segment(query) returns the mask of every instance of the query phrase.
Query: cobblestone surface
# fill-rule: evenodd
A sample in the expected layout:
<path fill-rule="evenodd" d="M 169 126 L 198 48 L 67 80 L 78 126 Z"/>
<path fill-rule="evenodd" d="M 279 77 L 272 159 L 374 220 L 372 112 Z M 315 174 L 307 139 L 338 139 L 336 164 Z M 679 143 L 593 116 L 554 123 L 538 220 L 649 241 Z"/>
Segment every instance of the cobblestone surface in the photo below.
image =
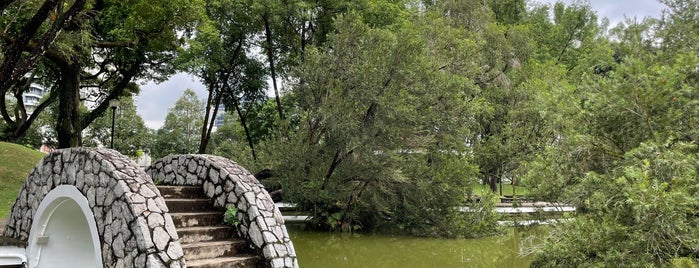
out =
<path fill-rule="evenodd" d="M 299 267 L 295 251 L 286 229 L 282 215 L 276 207 L 268 193 L 257 179 L 246 170 L 229 159 L 210 155 L 174 155 L 155 161 L 146 171 L 153 179 L 167 185 L 199 185 L 203 187 L 205 194 L 213 200 L 216 207 L 223 208 L 234 205 L 238 210 L 238 218 L 241 223 L 238 230 L 240 236 L 252 242 L 253 246 L 262 252 L 268 264 L 272 267 Z"/>
<path fill-rule="evenodd" d="M 73 185 L 86 197 L 94 215 L 101 240 L 101 248 L 104 267 L 165 267 L 176 268 L 185 267 L 183 254 L 174 225 L 164 201 L 150 177 L 130 159 L 113 150 L 101 149 L 72 148 L 55 152 L 48 155 L 36 165 L 25 182 L 14 204 L 4 232 L 4 236 L 27 241 L 35 212 L 46 194 L 59 185 Z"/>

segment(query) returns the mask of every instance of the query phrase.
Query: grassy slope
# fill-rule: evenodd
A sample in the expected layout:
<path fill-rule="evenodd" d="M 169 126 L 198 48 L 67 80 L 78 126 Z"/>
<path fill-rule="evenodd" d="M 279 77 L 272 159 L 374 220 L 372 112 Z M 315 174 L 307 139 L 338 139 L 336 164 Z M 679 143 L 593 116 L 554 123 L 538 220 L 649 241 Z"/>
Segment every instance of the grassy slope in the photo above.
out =
<path fill-rule="evenodd" d="M 15 144 L 0 142 L 0 219 L 6 218 L 17 195 L 28 174 L 44 155 L 43 153 Z"/>

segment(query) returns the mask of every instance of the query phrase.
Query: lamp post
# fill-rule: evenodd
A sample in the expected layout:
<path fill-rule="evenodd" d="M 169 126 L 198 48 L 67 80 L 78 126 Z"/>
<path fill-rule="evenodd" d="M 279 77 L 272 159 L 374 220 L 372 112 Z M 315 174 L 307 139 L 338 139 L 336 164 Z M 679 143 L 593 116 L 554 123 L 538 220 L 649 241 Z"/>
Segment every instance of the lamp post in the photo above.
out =
<path fill-rule="evenodd" d="M 111 132 L 110 143 L 110 149 L 113 149 L 114 147 L 114 139 L 115 119 L 115 112 L 117 108 L 119 105 L 119 100 L 117 99 L 113 99 L 109 101 L 109 107 L 111 108 L 112 112 Z"/>

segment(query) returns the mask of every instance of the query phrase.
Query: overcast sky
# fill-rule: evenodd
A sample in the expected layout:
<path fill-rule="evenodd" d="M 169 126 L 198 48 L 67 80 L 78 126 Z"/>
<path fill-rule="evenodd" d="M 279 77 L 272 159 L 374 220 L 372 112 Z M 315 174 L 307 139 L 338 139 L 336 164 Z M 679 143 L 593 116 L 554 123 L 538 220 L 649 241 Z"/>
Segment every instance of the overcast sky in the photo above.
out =
<path fill-rule="evenodd" d="M 138 111 L 146 123 L 147 126 L 154 129 L 158 129 L 162 126 L 168 111 L 183 94 L 185 89 L 190 88 L 194 90 L 202 100 L 206 98 L 206 91 L 203 85 L 199 81 L 199 79 L 183 73 L 174 76 L 167 81 L 159 84 L 149 83 L 141 86 L 141 92 L 137 99 Z M 613 26 L 627 18 L 635 18 L 640 21 L 645 17 L 660 17 L 661 10 L 666 7 L 656 0 L 591 0 L 590 2 L 592 7 L 597 13 L 600 19 L 604 17 L 609 18 L 612 26 Z M 552 4 L 557 0 L 535 0 L 536 2 Z M 560 0 L 567 4 L 574 2 L 574 0 Z"/>

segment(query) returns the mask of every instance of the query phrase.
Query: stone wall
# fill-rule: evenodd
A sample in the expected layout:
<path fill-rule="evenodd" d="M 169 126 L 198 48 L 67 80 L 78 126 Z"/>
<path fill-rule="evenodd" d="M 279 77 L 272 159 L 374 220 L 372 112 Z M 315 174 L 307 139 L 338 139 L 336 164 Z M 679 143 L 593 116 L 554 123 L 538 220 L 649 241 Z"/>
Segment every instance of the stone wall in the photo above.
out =
<path fill-rule="evenodd" d="M 71 185 L 76 187 L 87 199 L 94 215 L 101 241 L 101 250 L 104 267 L 184 267 L 184 257 L 173 222 L 164 201 L 149 176 L 131 160 L 115 151 L 103 149 L 72 148 L 51 153 L 42 159 L 31 172 L 21 190 L 13 206 L 4 232 L 5 236 L 27 241 L 30 233 L 34 215 L 43 198 L 53 189 L 60 185 Z"/>
<path fill-rule="evenodd" d="M 238 210 L 238 218 L 241 223 L 238 228 L 239 235 L 251 241 L 254 246 L 261 250 L 265 258 L 271 267 L 298 267 L 298 264 L 295 251 L 286 229 L 281 213 L 276 207 L 268 193 L 255 177 L 242 167 L 230 160 L 220 157 L 208 155 L 174 155 L 156 161 L 146 171 L 154 180 L 167 185 L 201 185 L 206 195 L 214 200 L 214 206 L 221 208 L 235 206 Z"/>

